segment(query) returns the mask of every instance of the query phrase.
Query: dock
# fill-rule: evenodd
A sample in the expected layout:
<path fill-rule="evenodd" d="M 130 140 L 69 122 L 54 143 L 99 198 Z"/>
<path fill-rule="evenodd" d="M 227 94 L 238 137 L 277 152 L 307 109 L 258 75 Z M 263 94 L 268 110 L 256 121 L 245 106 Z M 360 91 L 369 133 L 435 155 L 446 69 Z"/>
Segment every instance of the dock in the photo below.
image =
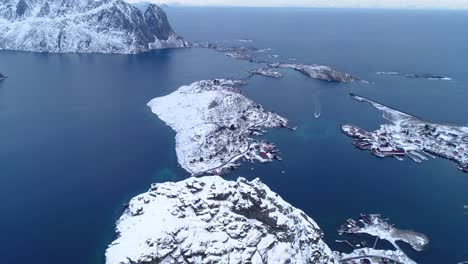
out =
<path fill-rule="evenodd" d="M 354 245 L 353 245 L 347 240 L 335 240 L 335 242 L 340 243 L 345 243 L 351 247 L 353 249 L 355 249 Z"/>
<path fill-rule="evenodd" d="M 379 239 L 379 237 L 377 236 L 374 243 L 373 248 L 375 249 L 378 241 Z"/>
<path fill-rule="evenodd" d="M 419 163 L 423 162 L 417 157 L 410 153 L 407 153 L 407 156 L 411 158 L 414 162 Z"/>

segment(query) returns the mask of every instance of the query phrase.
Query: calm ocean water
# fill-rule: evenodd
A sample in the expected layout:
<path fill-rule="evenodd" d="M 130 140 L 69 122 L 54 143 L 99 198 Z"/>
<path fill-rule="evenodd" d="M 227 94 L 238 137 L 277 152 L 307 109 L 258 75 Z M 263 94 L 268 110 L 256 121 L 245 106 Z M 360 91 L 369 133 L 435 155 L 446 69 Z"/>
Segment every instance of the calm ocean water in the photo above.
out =
<path fill-rule="evenodd" d="M 169 8 L 168 13 L 174 28 L 189 40 L 230 40 L 242 38 L 254 39 L 253 46 L 272 49 L 284 59 L 295 58 L 300 62 L 332 65 L 376 83 L 372 85 L 326 83 L 312 80 L 291 71 L 281 80 L 254 77 L 243 90 L 250 98 L 287 117 L 300 128 L 296 132 L 273 130 L 266 137 L 277 144 L 283 154 L 284 161 L 266 165 L 246 165 L 226 177 L 234 178 L 240 175 L 250 178 L 259 177 L 286 200 L 310 215 L 326 233 L 326 240 L 335 250 L 336 229 L 346 219 L 364 212 L 383 214 L 399 227 L 419 231 L 431 237 L 431 244 L 424 253 L 406 252 L 421 263 L 454 263 L 468 259 L 468 216 L 463 214 L 463 205 L 468 203 L 468 175 L 460 173 L 450 161 L 432 160 L 421 165 L 389 159 L 377 159 L 352 147 L 350 139 L 340 133 L 339 124 L 352 123 L 371 130 L 383 122 L 380 113 L 368 106 L 351 100 L 347 93 L 356 92 L 429 120 L 468 124 L 468 49 L 468 16 L 467 12 L 288 9 Z M 0 252 L 2 263 L 89 264 L 104 263 L 103 253 L 114 236 L 115 221 L 122 212 L 122 204 L 133 196 L 146 190 L 152 182 L 185 179 L 188 175 L 178 167 L 174 149 L 174 133 L 153 115 L 145 105 L 152 98 L 170 93 L 180 86 L 197 80 L 218 77 L 241 77 L 255 65 L 230 59 L 209 50 L 185 49 L 152 52 L 133 56 L 111 55 L 53 55 L 16 52 L 0 52 L 0 71 L 11 78 L 0 83 L 0 186 Z M 377 71 L 444 74 L 455 79 L 450 82 L 402 79 L 375 75 Z M 315 119 L 313 113 L 321 110 L 321 118 Z"/>

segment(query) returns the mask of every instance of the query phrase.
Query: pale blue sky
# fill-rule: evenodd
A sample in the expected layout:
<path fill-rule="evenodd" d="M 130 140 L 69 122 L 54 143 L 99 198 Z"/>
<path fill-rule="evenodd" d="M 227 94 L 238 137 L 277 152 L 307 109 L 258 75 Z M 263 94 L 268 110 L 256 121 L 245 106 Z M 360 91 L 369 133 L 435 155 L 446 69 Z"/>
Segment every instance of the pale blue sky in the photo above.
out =
<path fill-rule="evenodd" d="M 468 0 L 146 0 L 155 3 L 160 3 L 205 6 L 296 6 L 319 7 L 328 7 L 377 8 L 429 8 L 458 9 L 468 9 Z M 126 0 L 129 2 L 138 2 L 143 0 Z"/>

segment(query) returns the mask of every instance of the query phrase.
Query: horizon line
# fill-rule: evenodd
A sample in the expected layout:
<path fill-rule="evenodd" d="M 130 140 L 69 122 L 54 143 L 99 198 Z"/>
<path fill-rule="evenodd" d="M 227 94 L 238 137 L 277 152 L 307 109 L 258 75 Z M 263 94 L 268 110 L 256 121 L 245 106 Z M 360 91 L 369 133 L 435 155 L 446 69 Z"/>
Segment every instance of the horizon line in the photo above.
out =
<path fill-rule="evenodd" d="M 151 3 L 162 6 L 175 7 L 218 7 L 241 8 L 293 8 L 316 9 L 363 9 L 394 10 L 427 10 L 468 11 L 468 4 L 460 6 L 452 5 L 442 6 L 444 5 L 428 5 L 420 4 L 398 5 L 372 4 L 354 5 L 338 4 L 334 5 L 320 4 L 294 4 L 290 5 L 286 4 L 266 4 L 224 3 L 186 3 L 188 2 L 183 3 L 175 1 L 153 0 L 123 0 L 131 4 L 140 3 Z"/>
<path fill-rule="evenodd" d="M 210 8 L 263 8 L 292 8 L 315 9 L 351 9 L 358 10 L 356 9 L 377 10 L 421 10 L 444 11 L 468 11 L 468 7 L 464 8 L 456 7 L 458 8 L 452 7 L 392 7 L 370 6 L 293 6 L 295 5 L 281 6 L 276 5 L 269 6 L 265 6 L 257 5 L 259 6 L 245 5 L 213 5 L 209 4 L 205 5 L 181 4 L 152 3 L 159 6 L 176 7 L 188 7 L 201 8 L 205 7 Z M 139 2 L 133 2 L 134 4 Z"/>

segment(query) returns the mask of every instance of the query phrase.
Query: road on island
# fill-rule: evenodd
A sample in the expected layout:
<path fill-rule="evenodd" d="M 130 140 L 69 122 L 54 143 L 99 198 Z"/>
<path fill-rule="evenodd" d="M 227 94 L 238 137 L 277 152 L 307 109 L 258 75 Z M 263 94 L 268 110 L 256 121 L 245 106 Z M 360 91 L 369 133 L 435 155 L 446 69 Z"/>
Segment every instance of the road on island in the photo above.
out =
<path fill-rule="evenodd" d="M 201 172 L 195 173 L 191 170 L 192 174 L 197 177 L 210 172 L 221 168 L 232 162 L 232 161 L 241 157 L 247 153 L 250 149 L 252 142 L 248 139 L 250 138 L 246 137 L 244 133 L 250 129 L 259 126 L 264 123 L 268 121 L 270 117 L 270 115 L 268 115 L 265 120 L 261 121 L 250 126 L 244 129 L 240 132 L 239 132 L 238 136 L 242 136 L 244 140 L 248 141 L 248 145 L 245 151 L 239 154 L 232 157 L 227 161 L 220 165 L 206 170 Z M 221 149 L 225 147 L 228 144 L 226 143 Z M 240 146 L 238 150 L 242 149 L 241 148 Z"/>
<path fill-rule="evenodd" d="M 366 258 L 378 258 L 385 259 L 391 261 L 393 261 L 397 263 L 403 263 L 399 261 L 385 256 L 371 255 L 361 255 L 363 256 L 359 256 L 353 257 L 343 258 L 339 260 L 337 260 L 341 263 L 346 261 L 359 259 Z"/>

